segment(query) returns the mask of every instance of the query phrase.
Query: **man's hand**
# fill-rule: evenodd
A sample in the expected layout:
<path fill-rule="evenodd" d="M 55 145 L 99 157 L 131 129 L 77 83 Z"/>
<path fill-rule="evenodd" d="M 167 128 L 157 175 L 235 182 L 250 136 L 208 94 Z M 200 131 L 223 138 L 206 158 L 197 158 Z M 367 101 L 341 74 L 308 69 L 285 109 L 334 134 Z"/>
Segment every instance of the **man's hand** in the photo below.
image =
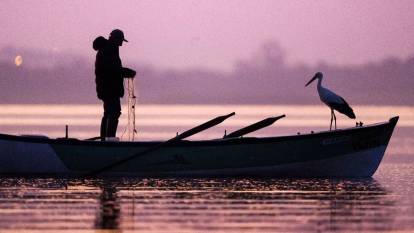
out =
<path fill-rule="evenodd" d="M 134 78 L 136 75 L 136 71 L 129 68 L 127 68 L 123 67 L 122 70 L 122 74 L 124 78 Z"/>

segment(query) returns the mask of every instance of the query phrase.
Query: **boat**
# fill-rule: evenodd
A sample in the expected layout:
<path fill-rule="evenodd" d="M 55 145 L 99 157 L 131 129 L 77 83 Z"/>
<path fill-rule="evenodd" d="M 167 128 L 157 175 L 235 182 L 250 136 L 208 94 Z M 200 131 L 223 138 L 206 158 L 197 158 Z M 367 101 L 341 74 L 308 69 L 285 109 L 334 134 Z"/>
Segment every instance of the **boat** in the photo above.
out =
<path fill-rule="evenodd" d="M 211 140 L 170 140 L 170 144 L 160 141 L 143 141 L 139 142 L 121 141 L 96 141 L 65 138 L 52 139 L 47 137 L 23 136 L 0 134 L 0 175 L 84 175 L 89 174 L 93 171 L 98 171 L 98 175 L 107 176 L 173 177 L 325 177 L 371 177 L 379 166 L 399 118 L 397 115 L 385 122 L 330 131 L 325 131 L 274 137 L 227 137 Z"/>

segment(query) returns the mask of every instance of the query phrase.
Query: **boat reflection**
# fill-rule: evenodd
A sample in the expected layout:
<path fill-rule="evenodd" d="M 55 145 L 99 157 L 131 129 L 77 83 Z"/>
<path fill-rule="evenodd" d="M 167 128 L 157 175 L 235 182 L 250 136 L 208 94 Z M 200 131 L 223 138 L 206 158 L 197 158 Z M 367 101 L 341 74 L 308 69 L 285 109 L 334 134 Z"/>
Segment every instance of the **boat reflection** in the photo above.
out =
<path fill-rule="evenodd" d="M 105 200 L 116 205 L 102 203 L 101 224 L 102 229 L 114 229 L 114 216 L 121 218 L 122 229 L 149 230 L 199 230 L 210 231 L 223 230 L 227 231 L 258 230 L 308 231 L 312 229 L 325 231 L 338 230 L 383 230 L 393 224 L 396 215 L 395 202 L 390 192 L 385 189 L 374 179 L 240 179 L 145 179 L 141 180 L 131 179 L 124 179 L 117 187 L 118 195 L 110 195 L 121 200 Z M 119 213 L 116 208 L 121 208 L 122 214 L 109 217 L 104 210 L 109 207 L 114 207 L 108 213 Z M 103 194 L 112 189 L 103 190 Z"/>
<path fill-rule="evenodd" d="M 143 179 L 131 178 L 109 179 L 87 179 L 43 178 L 32 179 L 24 178 L 1 178 L 0 186 L 0 229 L 117 229 L 150 231 L 204 231 L 246 232 L 293 231 L 297 232 L 316 231 L 334 231 L 339 230 L 355 232 L 364 230 L 373 231 L 394 229 L 398 231 L 399 225 L 398 200 L 392 192 L 384 188 L 374 179 Z"/>

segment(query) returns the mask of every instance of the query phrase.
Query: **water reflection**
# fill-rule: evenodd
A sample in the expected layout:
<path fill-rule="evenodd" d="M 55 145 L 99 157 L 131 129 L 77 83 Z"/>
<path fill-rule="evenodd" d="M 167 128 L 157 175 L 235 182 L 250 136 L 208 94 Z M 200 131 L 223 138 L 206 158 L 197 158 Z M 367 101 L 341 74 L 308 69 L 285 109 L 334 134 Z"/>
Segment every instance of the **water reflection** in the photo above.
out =
<path fill-rule="evenodd" d="M 329 113 L 324 105 L 197 105 L 141 105 L 136 110 L 136 120 L 139 131 L 138 140 L 152 140 L 167 139 L 175 135 L 177 131 L 180 132 L 220 115 L 230 112 L 235 111 L 237 115 L 202 135 L 194 135 L 197 139 L 216 138 L 222 136 L 225 130 L 232 131 L 274 115 L 286 114 L 287 117 L 264 130 L 250 135 L 263 136 L 273 136 L 283 134 L 295 134 L 299 131 L 306 132 L 324 130 L 329 129 Z M 65 125 L 70 125 L 70 137 L 83 138 L 90 138 L 95 136 L 99 129 L 102 106 L 97 105 L 0 105 L 0 132 L 10 134 L 43 134 L 52 137 L 62 137 Z M 358 114 L 358 119 L 363 121 L 365 125 L 385 121 L 391 117 L 397 115 L 401 117 L 398 123 L 399 128 L 409 128 L 414 126 L 414 108 L 410 106 L 361 106 L 352 106 Z M 339 128 L 355 127 L 355 121 L 344 116 L 338 115 Z M 124 127 L 127 123 L 127 114 L 123 114 L 120 120 L 120 128 Z M 124 112 L 126 112 L 126 106 L 123 106 Z"/>
<path fill-rule="evenodd" d="M 122 229 L 152 231 L 215 231 L 230 232 L 255 231 L 259 232 L 270 231 L 293 231 L 297 232 L 314 231 L 355 231 L 368 230 L 373 231 L 406 228 L 414 225 L 398 225 L 401 219 L 398 212 L 398 196 L 383 187 L 374 179 L 227 179 L 140 179 L 126 178 L 101 180 L 97 179 L 88 180 L 47 178 L 30 179 L 26 178 L 1 178 L 0 183 L 0 229 Z"/>
<path fill-rule="evenodd" d="M 99 197 L 99 212 L 95 221 L 95 227 L 98 229 L 119 229 L 120 206 L 118 200 L 117 193 L 118 182 L 111 180 L 103 180 L 102 183 L 98 181 L 98 186 L 101 190 L 101 193 Z"/>

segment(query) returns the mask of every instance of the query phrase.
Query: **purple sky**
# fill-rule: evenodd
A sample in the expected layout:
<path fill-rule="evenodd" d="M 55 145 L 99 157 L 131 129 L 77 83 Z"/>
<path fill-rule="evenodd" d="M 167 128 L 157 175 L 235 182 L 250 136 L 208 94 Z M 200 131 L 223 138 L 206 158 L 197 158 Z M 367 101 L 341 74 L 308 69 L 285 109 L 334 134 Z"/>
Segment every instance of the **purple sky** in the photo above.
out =
<path fill-rule="evenodd" d="M 303 62 L 313 64 L 323 61 L 336 64 L 358 64 L 364 62 L 379 60 L 389 56 L 404 58 L 414 53 L 414 0 L 369 0 L 359 1 L 345 0 L 295 1 L 259 0 L 251 1 L 239 0 L 191 0 L 137 1 L 127 0 L 119 1 L 79 0 L 57 1 L 53 0 L 31 1 L 2 0 L 0 6 L 0 50 L 6 46 L 13 46 L 19 48 L 44 49 L 59 53 L 70 52 L 92 57 L 95 54 L 91 47 L 92 40 L 99 35 L 107 36 L 112 29 L 117 28 L 123 29 L 129 42 L 121 50 L 124 64 L 140 61 L 163 67 L 183 68 L 194 67 L 206 67 L 223 70 L 230 70 L 235 61 L 249 57 L 265 42 L 271 40 L 278 41 L 285 50 L 291 63 Z"/>

